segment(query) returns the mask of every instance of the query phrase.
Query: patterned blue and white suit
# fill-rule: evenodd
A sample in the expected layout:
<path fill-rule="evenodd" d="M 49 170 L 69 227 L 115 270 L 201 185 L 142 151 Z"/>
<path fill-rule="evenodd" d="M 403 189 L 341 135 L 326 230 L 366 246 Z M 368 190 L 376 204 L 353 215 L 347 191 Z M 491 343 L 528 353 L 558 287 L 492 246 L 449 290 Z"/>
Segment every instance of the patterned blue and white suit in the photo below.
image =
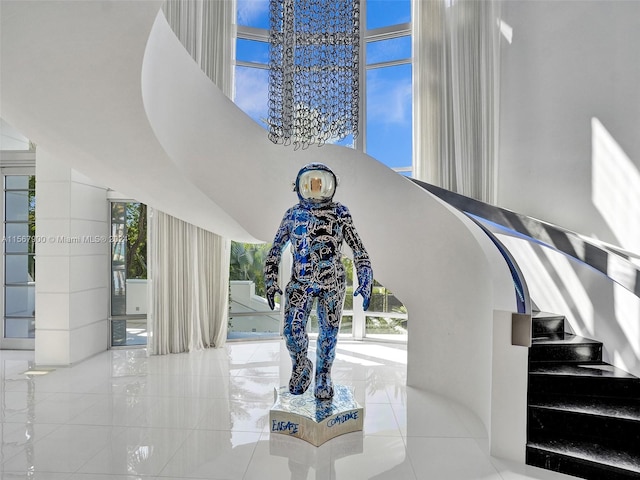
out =
<path fill-rule="evenodd" d="M 333 397 L 331 374 L 345 293 L 345 273 L 341 258 L 343 240 L 352 248 L 359 286 L 353 295 L 362 294 L 364 310 L 368 308 L 371 295 L 373 274 L 369 257 L 355 229 L 351 215 L 347 207 L 332 200 L 333 190 L 330 198 L 309 200 L 300 194 L 299 178 L 305 172 L 323 170 L 335 177 L 329 168 L 321 164 L 311 164 L 301 170 L 295 183 L 300 202 L 287 210 L 276 234 L 265 264 L 265 279 L 268 303 L 273 310 L 275 293 L 282 293 L 277 282 L 281 253 L 290 241 L 292 245 L 293 259 L 291 278 L 285 289 L 285 307 L 284 336 L 292 361 L 292 373 L 288 388 L 292 394 L 303 394 L 310 385 L 313 364 L 307 356 L 308 343 L 307 322 L 314 302 L 317 298 L 317 309 L 319 328 L 315 374 L 315 396 L 320 399 L 329 399 Z"/>

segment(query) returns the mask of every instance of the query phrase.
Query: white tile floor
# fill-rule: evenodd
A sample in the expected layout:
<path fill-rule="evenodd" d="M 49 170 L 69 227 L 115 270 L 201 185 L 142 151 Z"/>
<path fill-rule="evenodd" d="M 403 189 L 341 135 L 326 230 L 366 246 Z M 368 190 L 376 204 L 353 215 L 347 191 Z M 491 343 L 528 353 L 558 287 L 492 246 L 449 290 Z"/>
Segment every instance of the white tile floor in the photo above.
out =
<path fill-rule="evenodd" d="M 3 480 L 26 479 L 36 480 L 233 479 L 256 480 L 295 479 L 487 480 L 566 479 L 573 478 L 489 457 L 483 428 L 471 413 L 435 394 L 406 387 L 406 349 L 398 345 L 340 341 L 333 375 L 336 382 L 355 387 L 357 399 L 365 408 L 364 431 L 338 437 L 318 447 L 283 435 L 269 435 L 268 418 L 275 387 L 287 384 L 291 364 L 282 340 L 258 342 L 230 343 L 223 348 L 185 354 L 147 357 L 145 349 L 108 351 L 70 368 L 59 368 L 41 377 L 23 373 L 33 367 L 33 352 L 0 351 L 0 476 Z"/>

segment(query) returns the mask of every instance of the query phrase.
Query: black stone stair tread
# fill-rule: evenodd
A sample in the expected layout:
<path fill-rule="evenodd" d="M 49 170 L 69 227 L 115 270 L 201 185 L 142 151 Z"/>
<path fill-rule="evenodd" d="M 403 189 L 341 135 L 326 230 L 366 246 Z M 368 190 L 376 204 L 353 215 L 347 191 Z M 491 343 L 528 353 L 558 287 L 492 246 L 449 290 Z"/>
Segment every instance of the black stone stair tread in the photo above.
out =
<path fill-rule="evenodd" d="M 565 316 L 536 311 L 533 315 L 532 341 L 529 360 L 528 428 L 527 463 L 547 469 L 587 478 L 640 479 L 640 457 L 637 444 L 640 430 L 640 379 L 621 369 L 602 361 L 603 343 L 564 331 Z"/>
<path fill-rule="evenodd" d="M 572 334 L 566 332 L 561 334 L 546 335 L 544 336 L 532 338 L 532 347 L 539 345 L 601 345 L 602 342 Z"/>
<path fill-rule="evenodd" d="M 536 363 L 530 365 L 529 373 L 539 375 L 579 376 L 584 377 L 622 378 L 627 379 L 638 379 L 634 375 L 607 363 L 602 362 L 600 363 L 579 363 L 575 364 L 565 363 Z"/>
<path fill-rule="evenodd" d="M 582 460 L 640 473 L 640 459 L 627 453 L 598 444 L 575 441 L 550 439 L 542 441 L 528 442 L 527 447 L 538 449 Z"/>
<path fill-rule="evenodd" d="M 543 399 L 532 399 L 529 404 L 530 407 L 551 410 L 584 414 L 636 421 L 640 422 L 640 399 L 635 399 L 635 405 L 626 401 L 609 399 L 605 400 L 593 397 L 569 399 L 565 398 L 556 399 L 547 397 Z"/>

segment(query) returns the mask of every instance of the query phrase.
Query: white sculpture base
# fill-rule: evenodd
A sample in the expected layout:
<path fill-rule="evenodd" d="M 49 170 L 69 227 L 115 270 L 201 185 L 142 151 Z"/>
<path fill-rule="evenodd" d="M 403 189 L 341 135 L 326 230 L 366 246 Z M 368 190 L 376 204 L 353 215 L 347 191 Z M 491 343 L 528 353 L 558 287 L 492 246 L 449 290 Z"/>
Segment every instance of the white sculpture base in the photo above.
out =
<path fill-rule="evenodd" d="M 330 400 L 319 400 L 314 397 L 312 385 L 303 395 L 294 395 L 288 392 L 288 387 L 282 387 L 274 390 L 274 404 L 270 412 L 270 430 L 272 434 L 279 434 L 299 438 L 308 442 L 315 446 L 319 446 L 331 439 L 344 434 L 363 430 L 364 410 L 355 400 L 352 390 L 346 386 L 334 385 L 334 397 Z"/>

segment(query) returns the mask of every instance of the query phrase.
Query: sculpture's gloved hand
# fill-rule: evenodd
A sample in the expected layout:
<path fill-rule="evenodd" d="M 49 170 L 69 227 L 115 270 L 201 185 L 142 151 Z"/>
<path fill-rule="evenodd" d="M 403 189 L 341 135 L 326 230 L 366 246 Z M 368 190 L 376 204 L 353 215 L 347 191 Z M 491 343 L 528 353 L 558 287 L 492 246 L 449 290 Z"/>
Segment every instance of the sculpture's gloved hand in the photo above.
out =
<path fill-rule="evenodd" d="M 365 311 L 368 310 L 372 293 L 373 274 L 371 268 L 362 268 L 357 272 L 359 287 L 354 291 L 354 296 L 361 295 L 363 298 L 363 308 Z"/>
<path fill-rule="evenodd" d="M 275 306 L 275 295 L 283 293 L 276 281 L 272 283 L 267 285 L 266 288 L 266 293 L 268 304 L 271 310 L 273 310 Z"/>
<path fill-rule="evenodd" d="M 365 289 L 361 286 L 357 288 L 358 289 L 354 292 L 354 296 L 361 295 L 362 295 L 363 299 L 363 308 L 365 311 L 368 310 L 369 305 L 371 296 L 371 288 L 367 289 Z"/>

